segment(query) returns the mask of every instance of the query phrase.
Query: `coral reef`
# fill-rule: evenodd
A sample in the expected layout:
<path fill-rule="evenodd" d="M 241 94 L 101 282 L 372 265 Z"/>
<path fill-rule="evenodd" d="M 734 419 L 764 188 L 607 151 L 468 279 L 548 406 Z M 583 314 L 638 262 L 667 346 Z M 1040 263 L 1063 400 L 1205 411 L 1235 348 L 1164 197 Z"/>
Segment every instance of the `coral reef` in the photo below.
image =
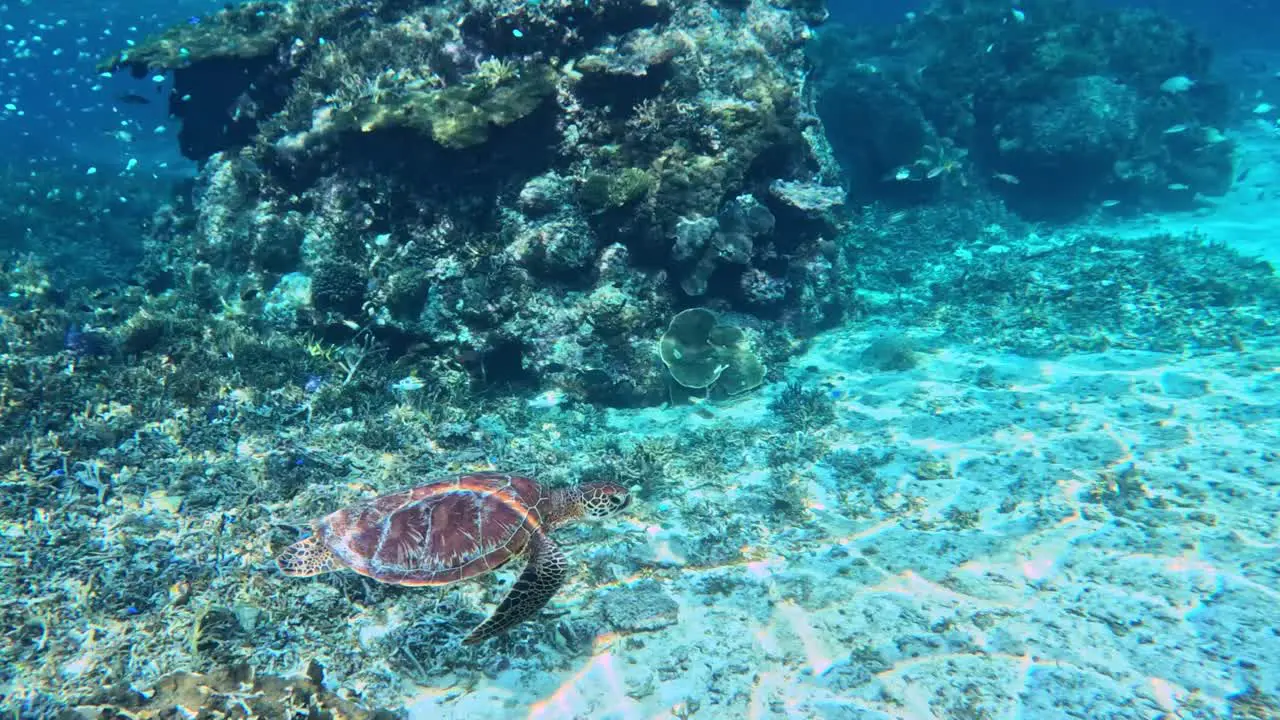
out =
<path fill-rule="evenodd" d="M 1021 212 L 1041 217 L 1071 217 L 1105 202 L 1135 209 L 1191 208 L 1200 195 L 1220 195 L 1230 186 L 1234 173 L 1234 143 L 1223 136 L 1230 97 L 1224 83 L 1212 74 L 1209 48 L 1185 29 L 1158 14 L 1144 10 L 1103 8 L 1071 0 L 1031 0 L 1014 7 L 998 0 L 938 0 L 890 30 L 826 28 L 814 51 L 822 60 L 818 107 L 831 141 L 861 199 L 911 203 L 984 192 L 1000 196 Z"/>
<path fill-rule="evenodd" d="M 805 367 L 791 383 L 774 383 L 726 408 L 713 403 L 622 412 L 540 395 L 535 401 L 471 392 L 464 369 L 441 369 L 437 385 L 412 375 L 412 356 L 393 359 L 361 339 L 340 346 L 262 325 L 250 332 L 234 305 L 204 316 L 189 297 L 146 303 L 137 288 L 114 295 L 93 324 L 68 334 L 80 313 L 39 265 L 21 264 L 0 272 L 4 287 L 53 289 L 23 294 L 0 308 L 1 534 L 9 543 L 0 583 L 21 591 L 0 598 L 0 619 L 11 629 L 0 646 L 0 703 L 32 716 L 111 708 L 145 718 L 156 706 L 146 693 L 183 685 L 211 712 L 241 699 L 269 712 L 277 701 L 308 709 L 398 707 L 408 678 L 452 695 L 500 676 L 525 681 L 574 673 L 602 637 L 628 652 L 667 646 L 681 625 L 702 618 L 700 603 L 753 602 L 735 617 L 765 616 L 778 604 L 743 565 L 801 547 L 825 573 L 835 560 L 817 518 L 832 513 L 914 534 L 899 542 L 858 539 L 862 551 L 916 546 L 971 530 L 977 511 L 953 485 L 967 475 L 900 432 L 960 432 L 986 443 L 1006 421 L 992 408 L 1024 404 L 1011 396 L 975 409 L 970 395 L 1036 392 L 1031 381 L 967 356 L 945 360 L 912 349 L 918 333 L 1043 355 L 1084 348 L 1197 349 L 1242 347 L 1279 334 L 1280 290 L 1270 269 L 1193 238 L 1144 245 L 1098 236 L 1051 238 L 1016 252 L 989 225 L 991 209 L 945 209 L 894 223 L 872 213 L 851 227 L 844 250 L 859 255 L 851 306 L 889 325 L 913 328 L 911 342 L 870 332 L 814 358 L 840 368 Z M 441 472 L 524 468 L 550 486 L 604 478 L 636 486 L 639 499 L 620 528 L 566 527 L 575 570 L 554 611 L 485 647 L 460 646 L 461 635 L 505 592 L 499 581 L 440 590 L 396 588 L 337 573 L 308 582 L 281 582 L 271 558 L 327 511 Z M 1144 486 L 1175 497 L 1187 491 L 1181 472 L 1154 480 L 1098 464 L 1096 490 L 1080 494 L 1086 514 L 1137 522 L 1155 512 Z M 684 316 L 707 339 L 724 325 L 754 333 L 746 317 L 697 309 Z M 1014 497 L 1013 489 L 986 483 L 1025 475 L 970 459 L 986 476 L 972 488 Z M 799 574 L 784 591 L 797 602 L 822 607 L 823 590 Z M 896 573 L 842 562 L 841 571 L 870 585 Z M 1163 377 L 1164 393 L 1204 394 L 1204 381 Z M 958 256 L 940 227 L 987 239 Z M 1240 482 L 1268 478 L 1260 454 L 1243 458 Z M 1067 444 L 1061 467 L 1086 467 L 1093 450 Z M 326 691 L 291 676 L 313 662 L 323 668 Z M 713 683 L 704 700 L 737 705 L 731 687 Z M 935 375 L 944 361 L 964 390 L 940 389 Z M 917 386 L 901 407 L 887 382 Z M 253 669 L 249 692 L 222 683 Z M 982 456 L 1029 458 L 1011 446 Z M 1060 423 L 1059 411 L 1035 409 L 1045 423 Z M 1242 363 L 1230 354 L 1217 360 L 1237 374 Z M 678 661 L 666 656 L 659 673 L 678 672 Z M 1062 495 L 1050 482 L 1043 490 L 1045 500 Z M 1125 432 L 1152 422 L 1135 415 Z M 1061 392 L 1034 397 L 1067 403 Z M 885 411 L 902 418 L 886 429 Z"/>
<path fill-rule="evenodd" d="M 764 379 L 766 369 L 744 332 L 738 327 L 721 323 L 714 313 L 704 308 L 693 308 L 677 314 L 672 320 L 660 343 L 660 354 L 674 381 L 680 386 L 693 390 L 709 390 L 722 397 L 738 395 L 759 386 Z"/>
<path fill-rule="evenodd" d="M 130 278 L 143 254 L 143 241 L 154 208 L 169 198 L 169 183 L 128 173 L 111 176 L 92 167 L 78 172 L 59 163 L 32 169 L 5 162 L 0 163 L 0 185 L 3 189 L 4 206 L 0 216 L 0 259 L 10 262 L 41 264 L 54 288 L 99 288 L 116 285 Z M 3 292 L 43 292 L 47 289 L 6 287 Z M 86 206 L 96 209 L 93 218 L 83 213 Z"/>
<path fill-rule="evenodd" d="M 283 717 L 384 719 L 411 701 L 420 717 L 537 714 L 742 717 L 761 707 L 828 715 L 898 712 L 916 697 L 940 717 L 1052 712 L 1050 702 L 1128 709 L 1160 679 L 1209 717 L 1271 717 L 1277 648 L 1268 626 L 1275 392 L 1280 285 L 1271 266 L 1196 235 L 1131 238 L 1030 224 L 1016 212 L 1068 212 L 1105 197 L 1154 206 L 1171 200 L 1170 182 L 1208 194 L 1224 182 L 1223 102 L 1200 45 L 1165 21 L 1052 0 L 940 2 L 893 32 L 849 38 L 814 90 L 803 46 L 826 12 L 820 0 L 310 1 L 239 4 L 131 47 L 103 67 L 173 75 L 180 148 L 201 166 L 171 197 L 130 179 L 9 176 L 0 224 L 17 244 L 0 271 L 0 587 L 0 706 L 15 717 Z M 510 573 L 445 588 L 399 588 L 343 572 L 286 583 L 271 560 L 327 511 L 444 474 L 498 469 L 525 472 L 550 488 L 603 479 L 629 486 L 638 499 L 614 525 L 560 530 L 574 561 L 562 592 L 538 618 L 481 647 L 460 640 L 509 590 Z M 122 249 L 98 268 L 87 222 Z M 814 115 L 816 98 L 843 118 L 825 125 Z M 1097 673 L 1098 652 L 1127 664 Z M 974 667 L 995 679 L 959 685 Z M 1061 173 L 1063 195 L 1042 192 Z M 1231 435 L 1230 448 L 1198 440 Z"/>
<path fill-rule="evenodd" d="M 228 304 L 291 332 L 310 332 L 339 344 L 364 331 L 397 358 L 412 352 L 423 377 L 446 362 L 489 387 L 543 385 L 613 406 L 663 401 L 663 368 L 654 362 L 651 342 L 674 311 L 693 302 L 771 316 L 761 331 L 783 338 L 832 324 L 843 309 L 830 295 L 833 267 L 821 260 L 821 244 L 834 234 L 839 196 L 807 93 L 804 45 L 825 15 L 821 2 L 710 4 L 570 0 L 466 3 L 304 2 L 244 4 L 163 33 L 104 61 L 101 69 L 174 74 L 171 111 L 182 120 L 181 148 L 203 164 L 194 199 L 151 237 L 156 277 L 215 308 Z"/>

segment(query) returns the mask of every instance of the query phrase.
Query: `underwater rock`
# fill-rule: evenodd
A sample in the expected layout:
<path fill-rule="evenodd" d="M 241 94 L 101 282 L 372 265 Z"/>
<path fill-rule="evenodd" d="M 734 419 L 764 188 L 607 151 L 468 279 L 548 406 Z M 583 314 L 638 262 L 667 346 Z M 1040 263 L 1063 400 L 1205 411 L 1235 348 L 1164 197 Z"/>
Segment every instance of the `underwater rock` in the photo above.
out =
<path fill-rule="evenodd" d="M 763 334 L 785 334 L 793 317 L 821 323 L 835 308 L 810 303 L 799 313 L 784 312 L 808 288 L 809 267 L 834 222 L 812 209 L 834 204 L 798 190 L 836 185 L 814 131 L 805 47 L 826 11 L 822 1 L 724 5 L 618 0 L 407 4 L 384 0 L 353 4 L 304 0 L 294 3 L 258 2 L 226 9 L 164 32 L 104 60 L 102 70 L 174 75 L 171 111 L 182 121 L 181 150 L 202 164 L 195 205 L 165 228 L 166 263 L 180 279 L 196 261 L 209 266 L 201 304 L 215 311 L 228 301 L 248 316 L 294 332 L 326 334 L 339 343 L 364 331 L 395 360 L 407 348 L 436 367 L 465 356 L 461 369 L 469 381 L 503 386 L 543 383 L 614 406 L 659 401 L 664 395 L 649 343 L 683 290 L 736 311 L 771 310 Z M 309 300 L 278 286 L 282 276 L 309 279 Z M 715 222 L 715 232 L 689 237 L 685 222 Z"/>
<path fill-rule="evenodd" d="M 777 180 L 770 185 L 770 193 L 789 205 L 807 213 L 820 213 L 842 205 L 845 201 L 845 190 L 840 187 L 791 181 Z"/>
<path fill-rule="evenodd" d="M 588 267 L 597 256 L 598 244 L 594 233 L 577 204 L 572 202 L 573 186 L 569 179 L 552 172 L 533 178 L 527 182 L 517 197 L 516 208 L 502 213 L 502 233 L 510 239 L 506 252 L 520 264 L 543 276 L 564 277 Z"/>
<path fill-rule="evenodd" d="M 752 195 L 741 195 L 724 204 L 714 221 L 714 230 L 709 218 L 701 218 L 691 222 L 682 218 L 677 227 L 676 258 L 697 258 L 693 267 L 680 285 L 688 295 L 697 296 L 706 294 L 711 275 L 724 264 L 749 266 L 755 249 L 755 241 L 772 233 L 776 223 L 774 215 Z"/>
<path fill-rule="evenodd" d="M 676 601 L 667 594 L 658 583 L 652 580 L 646 580 L 606 593 L 601 601 L 603 613 L 611 628 L 619 632 L 653 631 L 676 624 L 678 620 L 679 607 Z"/>
<path fill-rule="evenodd" d="M 862 365 L 882 371 L 905 371 L 914 368 L 919 362 L 918 354 L 914 344 L 910 338 L 900 335 L 887 335 L 876 338 L 860 355 L 858 360 Z"/>
<path fill-rule="evenodd" d="M 1081 188 L 1086 193 L 1106 184 L 1115 163 L 1126 155 L 1130 140 L 1139 128 L 1140 99 L 1134 90 L 1110 78 L 1095 75 L 1070 80 L 1059 94 L 1037 103 L 1030 103 L 1014 108 L 994 130 L 1000 156 L 1000 166 L 1029 186 L 1053 187 L 1056 192 L 1064 192 L 1064 185 Z"/>
<path fill-rule="evenodd" d="M 909 94 L 910 88 L 893 73 L 882 72 L 876 64 L 857 64 L 847 67 L 842 63 L 824 63 L 817 106 L 836 159 L 843 167 L 848 183 L 858 197 L 871 193 L 891 199 L 932 197 L 936 189 L 896 180 L 896 173 L 901 168 L 910 166 L 923 156 L 925 147 L 939 140 L 918 99 Z"/>
<path fill-rule="evenodd" d="M 1208 46 L 1172 20 L 1153 12 L 1051 0 L 1015 10 L 1032 21 L 1016 21 L 1007 3 L 935 1 L 894 27 L 824 31 L 813 51 L 819 62 L 817 108 L 857 198 L 917 205 L 949 193 L 960 199 L 997 195 L 1028 217 L 1073 217 L 1091 209 L 1099 197 L 1123 198 L 1129 205 L 1157 209 L 1187 208 L 1196 193 L 1221 194 L 1231 185 L 1230 141 L 1215 149 L 1207 129 L 1223 127 L 1232 100 L 1224 82 L 1213 74 Z M 1191 132 L 1164 134 L 1168 128 L 1186 128 Z"/>

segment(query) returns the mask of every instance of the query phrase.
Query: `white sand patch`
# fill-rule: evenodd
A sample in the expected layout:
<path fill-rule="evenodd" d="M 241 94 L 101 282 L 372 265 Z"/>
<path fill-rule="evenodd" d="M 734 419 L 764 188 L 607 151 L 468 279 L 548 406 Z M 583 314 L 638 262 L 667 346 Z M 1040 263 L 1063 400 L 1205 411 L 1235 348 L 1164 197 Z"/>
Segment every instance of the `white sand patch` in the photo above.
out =
<path fill-rule="evenodd" d="M 1280 346 L 1189 357 L 1122 351 L 1046 362 L 952 350 L 924 356 L 919 368 L 888 374 L 852 367 L 848 360 L 869 337 L 837 332 L 820 340 L 794 367 L 816 366 L 843 395 L 830 445 L 893 450 L 896 460 L 876 469 L 883 488 L 853 490 L 877 496 L 870 513 L 853 514 L 833 488 L 850 480 L 820 471 L 811 523 L 761 529 L 761 542 L 742 560 L 713 567 L 691 565 L 670 549 L 704 532 L 675 521 L 660 528 L 630 528 L 666 550 L 657 568 L 615 584 L 626 592 L 653 581 L 680 606 L 677 622 L 659 629 L 598 637 L 592 654 L 558 675 L 516 680 L 418 700 L 422 717 L 643 719 L 660 718 L 1069 718 L 1227 717 L 1228 697 L 1250 688 L 1280 688 L 1280 643 L 1273 611 L 1280 603 Z M 730 426 L 768 422 L 765 407 L 776 386 L 713 421 Z M 663 426 L 655 411 L 611 416 L 619 431 Z M 756 470 L 735 478 L 732 493 L 749 492 L 769 476 Z M 685 408 L 667 411 L 666 432 L 688 431 Z M 924 463 L 952 468 L 951 477 L 920 474 Z"/>

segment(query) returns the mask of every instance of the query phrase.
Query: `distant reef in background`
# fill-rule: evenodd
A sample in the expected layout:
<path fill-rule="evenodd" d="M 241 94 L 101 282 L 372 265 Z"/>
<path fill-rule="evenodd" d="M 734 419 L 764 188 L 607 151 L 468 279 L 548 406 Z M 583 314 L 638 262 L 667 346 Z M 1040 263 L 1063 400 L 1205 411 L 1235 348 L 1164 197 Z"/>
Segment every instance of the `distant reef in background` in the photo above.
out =
<path fill-rule="evenodd" d="M 1185 28 L 1153 12 L 1130 9 L 1104 9 L 1072 0 L 1029 0 L 1014 7 L 1002 0 L 940 0 L 896 26 L 862 31 L 834 27 L 823 32 L 814 48 L 820 113 L 859 202 L 928 203 L 945 197 L 993 195 L 1028 219 L 1070 220 L 1102 204 L 1132 210 L 1184 210 L 1194 207 L 1199 196 L 1222 195 L 1233 182 L 1235 144 L 1222 132 L 1231 118 L 1229 86 L 1212 73 L 1210 49 Z"/>

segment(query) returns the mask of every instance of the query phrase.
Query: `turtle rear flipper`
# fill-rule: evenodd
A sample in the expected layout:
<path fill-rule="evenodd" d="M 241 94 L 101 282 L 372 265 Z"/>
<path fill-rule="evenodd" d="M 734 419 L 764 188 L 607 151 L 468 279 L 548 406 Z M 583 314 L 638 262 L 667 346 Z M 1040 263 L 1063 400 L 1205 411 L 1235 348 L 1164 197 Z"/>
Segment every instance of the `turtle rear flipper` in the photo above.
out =
<path fill-rule="evenodd" d="M 464 644 L 477 644 L 533 617 L 558 591 L 567 576 L 567 559 L 559 547 L 542 533 L 535 533 L 530 540 L 528 564 L 518 579 L 492 616 L 471 631 L 463 641 Z"/>
<path fill-rule="evenodd" d="M 280 569 L 287 575 L 304 577 L 322 574 L 338 569 L 341 565 L 329 549 L 313 536 L 304 539 L 286 548 L 277 558 L 277 563 Z"/>

